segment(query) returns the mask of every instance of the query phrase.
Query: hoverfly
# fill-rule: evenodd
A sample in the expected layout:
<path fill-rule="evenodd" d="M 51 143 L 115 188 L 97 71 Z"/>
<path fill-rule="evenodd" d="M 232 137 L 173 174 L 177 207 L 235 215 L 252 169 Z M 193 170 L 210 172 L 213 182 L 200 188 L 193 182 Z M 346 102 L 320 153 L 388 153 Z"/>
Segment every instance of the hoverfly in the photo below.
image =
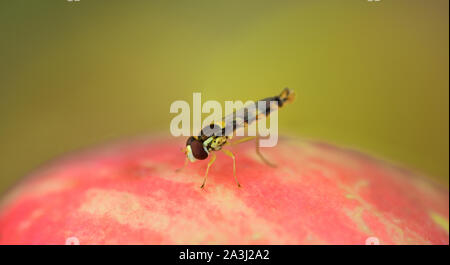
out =
<path fill-rule="evenodd" d="M 197 160 L 204 160 L 211 155 L 210 161 L 208 163 L 201 188 L 204 188 L 208 174 L 210 168 L 216 159 L 215 151 L 222 151 L 233 159 L 233 175 L 238 187 L 241 187 L 236 175 L 236 164 L 235 155 L 229 150 L 221 148 L 228 144 L 236 144 L 251 140 L 256 139 L 256 152 L 263 162 L 273 167 L 276 166 L 271 163 L 260 153 L 259 146 L 258 136 L 247 137 L 233 143 L 228 142 L 236 130 L 241 128 L 245 128 L 250 124 L 265 116 L 269 116 L 273 112 L 282 107 L 287 103 L 292 102 L 295 97 L 294 91 L 286 87 L 279 95 L 263 99 L 256 102 L 254 109 L 248 109 L 244 107 L 245 111 L 236 111 L 222 118 L 222 122 L 219 124 L 214 123 L 202 129 L 198 136 L 192 136 L 187 139 L 186 146 L 183 150 L 186 156 L 185 165 L 176 171 L 181 171 L 189 162 L 194 162 Z"/>

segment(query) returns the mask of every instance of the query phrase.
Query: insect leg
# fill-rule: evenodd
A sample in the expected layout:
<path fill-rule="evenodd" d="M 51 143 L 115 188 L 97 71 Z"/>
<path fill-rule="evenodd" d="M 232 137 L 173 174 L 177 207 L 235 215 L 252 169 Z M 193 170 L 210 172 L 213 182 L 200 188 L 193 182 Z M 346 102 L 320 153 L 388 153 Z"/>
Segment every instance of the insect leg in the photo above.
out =
<path fill-rule="evenodd" d="M 204 178 L 203 182 L 201 186 L 202 190 L 204 188 L 206 181 L 209 170 L 211 166 L 215 161 L 216 160 L 216 156 L 213 152 L 212 155 L 212 156 L 209 162 L 208 163 Z"/>
<path fill-rule="evenodd" d="M 233 174 L 236 182 L 239 188 L 240 186 L 241 188 L 241 186 L 237 179 L 236 172 L 236 165 L 235 158 L 234 154 L 230 151 L 225 149 L 222 149 L 222 150 L 226 155 L 231 157 L 233 160 Z"/>
<path fill-rule="evenodd" d="M 265 158 L 260 151 L 259 140 L 259 135 L 255 136 L 251 136 L 245 137 L 236 141 L 230 143 L 231 146 L 235 145 L 249 141 L 254 140 L 256 140 L 256 152 L 257 154 L 261 159 L 264 163 L 272 167 L 276 167 L 276 165 L 272 163 Z"/>
<path fill-rule="evenodd" d="M 256 141 L 256 152 L 257 154 L 261 159 L 264 163 L 271 167 L 276 167 L 276 165 L 272 163 L 264 157 L 260 151 L 259 138 L 259 134 L 257 133 L 256 139 L 255 143 Z"/>
<path fill-rule="evenodd" d="M 186 167 L 189 162 L 188 158 L 186 158 L 185 161 L 184 165 L 180 168 L 176 169 L 175 172 L 177 173 L 181 171 Z"/>
<path fill-rule="evenodd" d="M 250 141 L 256 138 L 256 136 L 247 136 L 249 137 L 245 137 L 233 142 L 231 142 L 231 145 L 235 145 L 249 141 Z"/>

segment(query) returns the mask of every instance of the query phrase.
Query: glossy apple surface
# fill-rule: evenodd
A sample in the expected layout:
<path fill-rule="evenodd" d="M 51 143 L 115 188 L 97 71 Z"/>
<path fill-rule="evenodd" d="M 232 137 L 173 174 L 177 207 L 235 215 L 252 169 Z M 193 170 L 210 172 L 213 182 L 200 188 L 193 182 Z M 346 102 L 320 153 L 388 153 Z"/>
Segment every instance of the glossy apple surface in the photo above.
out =
<path fill-rule="evenodd" d="M 183 165 L 184 155 L 180 150 L 185 144 L 180 140 L 161 138 L 149 138 L 104 146 L 66 156 L 36 171 L 12 188 L 3 196 L 0 208 L 0 244 L 367 244 L 448 244 L 449 192 L 425 178 L 407 170 L 357 152 L 323 143 L 296 139 L 282 139 L 276 147 L 261 149 L 265 156 L 277 164 L 277 169 L 263 163 L 256 154 L 253 141 L 231 147 L 236 156 L 238 178 L 243 188 L 238 188 L 232 177 L 232 158 L 220 153 L 211 170 L 204 190 L 200 189 L 207 160 L 190 164 L 182 171 L 176 174 L 175 169 Z"/>

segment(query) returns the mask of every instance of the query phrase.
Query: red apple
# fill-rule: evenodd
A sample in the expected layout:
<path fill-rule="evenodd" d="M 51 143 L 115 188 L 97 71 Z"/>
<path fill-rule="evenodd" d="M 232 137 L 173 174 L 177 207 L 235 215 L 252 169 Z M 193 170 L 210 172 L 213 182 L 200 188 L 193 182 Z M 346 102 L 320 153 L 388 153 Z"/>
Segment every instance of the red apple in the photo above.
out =
<path fill-rule="evenodd" d="M 415 173 L 354 151 L 318 142 L 282 139 L 276 147 L 261 149 L 265 156 L 277 164 L 278 168 L 272 168 L 261 162 L 255 151 L 254 143 L 248 142 L 231 148 L 236 156 L 237 174 L 242 187 L 238 189 L 232 174 L 232 159 L 221 153 L 212 167 L 204 190 L 200 188 L 205 170 L 207 160 L 191 164 L 178 174 L 174 171 L 184 163 L 185 156 L 180 150 L 184 145 L 180 140 L 153 138 L 112 145 L 72 155 L 58 160 L 32 174 L 13 188 L 3 197 L 0 208 L 0 244 L 241 244 L 449 244 L 448 224 L 449 212 L 449 195 L 448 190 Z"/>

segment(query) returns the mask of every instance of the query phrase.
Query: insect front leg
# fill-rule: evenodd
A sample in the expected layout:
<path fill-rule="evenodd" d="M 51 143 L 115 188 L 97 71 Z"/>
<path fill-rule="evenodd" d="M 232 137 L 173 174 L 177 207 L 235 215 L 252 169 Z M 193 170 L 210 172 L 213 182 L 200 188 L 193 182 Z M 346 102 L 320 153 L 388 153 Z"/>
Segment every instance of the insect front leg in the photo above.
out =
<path fill-rule="evenodd" d="M 231 151 L 224 149 L 221 150 L 227 155 L 230 156 L 233 160 L 233 174 L 236 182 L 239 188 L 240 186 L 241 188 L 241 186 L 237 179 L 236 172 L 236 167 L 235 158 L 234 154 Z"/>
<path fill-rule="evenodd" d="M 208 163 L 204 178 L 203 182 L 201 186 L 202 190 L 204 188 L 206 181 L 209 170 L 211 166 L 215 161 L 216 160 L 216 156 L 213 152 L 212 155 L 212 156 L 209 162 Z"/>
<path fill-rule="evenodd" d="M 189 162 L 188 158 L 186 158 L 184 164 L 181 168 L 176 169 L 175 172 L 177 173 L 181 171 L 186 167 Z"/>

